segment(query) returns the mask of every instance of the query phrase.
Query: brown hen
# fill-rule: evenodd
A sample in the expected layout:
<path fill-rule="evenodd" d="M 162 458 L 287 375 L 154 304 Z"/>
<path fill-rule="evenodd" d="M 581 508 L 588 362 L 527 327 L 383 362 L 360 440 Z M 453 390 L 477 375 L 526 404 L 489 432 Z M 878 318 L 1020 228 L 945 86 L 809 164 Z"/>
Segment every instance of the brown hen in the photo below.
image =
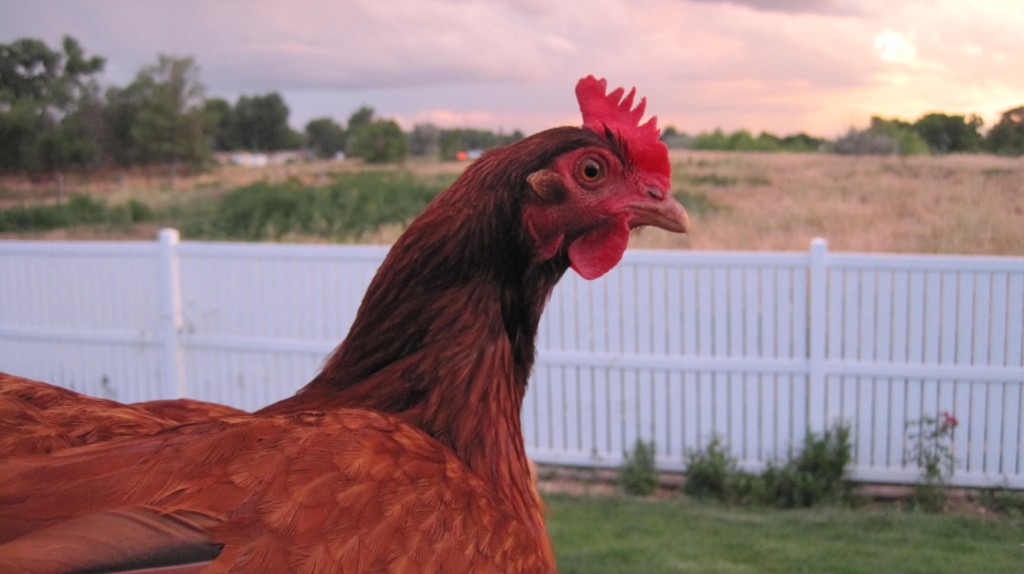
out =
<path fill-rule="evenodd" d="M 633 92 L 605 92 L 605 81 L 587 77 L 576 85 L 585 127 L 551 129 L 484 155 L 418 217 L 391 250 L 369 289 L 350 333 L 319 375 L 297 395 L 254 414 L 178 426 L 154 434 L 12 460 L 0 468 L 0 571 L 114 571 L 175 566 L 179 571 L 240 572 L 553 572 L 555 567 L 538 497 L 531 480 L 518 418 L 534 356 L 538 320 L 554 285 L 570 266 L 587 279 L 598 277 L 619 262 L 632 229 L 649 225 L 683 233 L 688 225 L 684 209 L 668 192 L 670 164 L 653 119 L 640 125 L 645 102 L 633 108 Z"/>

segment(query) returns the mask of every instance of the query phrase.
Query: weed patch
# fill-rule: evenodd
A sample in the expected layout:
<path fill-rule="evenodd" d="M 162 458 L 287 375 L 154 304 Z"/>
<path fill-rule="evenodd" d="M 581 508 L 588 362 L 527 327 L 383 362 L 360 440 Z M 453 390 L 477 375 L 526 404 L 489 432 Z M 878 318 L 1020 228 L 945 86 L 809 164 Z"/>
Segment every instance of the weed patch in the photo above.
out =
<path fill-rule="evenodd" d="M 105 201 L 95 199 L 88 195 L 75 195 L 65 202 L 51 205 L 43 204 L 24 206 L 17 206 L 0 211 L 0 232 L 28 233 L 82 225 L 101 225 L 113 229 L 126 229 L 137 223 L 150 220 L 154 217 L 154 211 L 142 202 L 132 199 L 125 203 L 110 207 Z"/>
<path fill-rule="evenodd" d="M 639 439 L 635 443 L 632 453 L 626 453 L 626 462 L 620 470 L 619 481 L 624 490 L 630 494 L 643 496 L 653 493 L 657 486 L 658 477 L 654 457 L 654 444 L 645 442 Z"/>
<path fill-rule="evenodd" d="M 687 475 L 684 491 L 692 496 L 713 498 L 721 501 L 742 504 L 783 508 L 807 508 L 826 503 L 842 503 L 850 500 L 850 488 L 845 478 L 845 470 L 851 459 L 850 428 L 844 425 L 838 425 L 821 434 L 807 433 L 802 451 L 785 462 L 773 462 L 760 474 L 736 471 L 736 463 L 718 437 L 713 438 L 704 451 L 689 453 Z"/>
<path fill-rule="evenodd" d="M 380 171 L 338 175 L 331 184 L 321 187 L 308 187 L 296 180 L 275 184 L 260 182 L 230 191 L 218 201 L 206 221 L 195 222 L 185 227 L 186 236 L 219 239 L 260 240 L 279 240 L 290 237 L 314 237 L 338 241 L 355 238 L 384 224 L 405 222 L 418 214 L 435 195 L 452 182 L 449 176 L 415 177 L 407 172 Z"/>

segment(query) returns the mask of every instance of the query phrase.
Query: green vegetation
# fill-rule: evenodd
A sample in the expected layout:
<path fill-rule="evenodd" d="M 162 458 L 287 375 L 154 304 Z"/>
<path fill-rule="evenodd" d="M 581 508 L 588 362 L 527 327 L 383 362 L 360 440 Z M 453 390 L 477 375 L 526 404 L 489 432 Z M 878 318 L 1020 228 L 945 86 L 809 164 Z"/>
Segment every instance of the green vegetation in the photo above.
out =
<path fill-rule="evenodd" d="M 156 64 L 144 67 L 126 88 L 113 87 L 108 89 L 102 113 L 103 121 L 91 126 L 98 140 L 107 142 L 101 156 L 108 156 L 118 165 L 156 164 L 161 163 L 183 163 L 193 166 L 199 166 L 209 161 L 210 149 L 208 138 L 204 132 L 205 122 L 203 107 L 204 88 L 199 82 L 199 69 L 193 59 L 160 55 Z"/>
<path fill-rule="evenodd" d="M 978 501 L 986 508 L 1000 515 L 1017 518 L 1024 518 L 1024 492 L 1005 488 L 999 488 L 982 491 Z"/>
<path fill-rule="evenodd" d="M 339 241 L 353 240 L 384 225 L 405 223 L 416 216 L 434 196 L 454 181 L 455 174 L 417 175 L 405 170 L 347 172 L 335 175 L 325 186 L 309 186 L 296 179 L 275 183 L 263 181 L 235 188 L 223 193 L 207 190 L 180 197 L 168 192 L 157 195 L 150 194 L 151 204 L 134 198 L 123 203 L 112 204 L 87 194 L 73 195 L 65 202 L 16 206 L 0 210 L 0 233 L 32 233 L 64 228 L 129 231 L 136 223 L 147 222 L 180 228 L 184 236 L 193 239 L 258 241 L 269 240 L 316 240 Z"/>
<path fill-rule="evenodd" d="M 1024 155 L 1024 105 L 1003 112 L 999 121 L 988 133 L 982 145 L 983 150 L 999 155 L 1016 156 Z"/>
<path fill-rule="evenodd" d="M 699 134 L 693 138 L 689 146 L 681 146 L 699 150 L 740 151 L 773 152 L 787 151 L 792 152 L 815 152 L 822 151 L 826 148 L 827 142 L 819 138 L 815 138 L 803 133 L 784 137 L 780 137 L 764 131 L 755 138 L 749 131 L 743 129 L 728 134 L 717 128 L 714 132 Z M 668 133 L 670 138 L 674 136 L 678 142 L 679 135 L 673 131 Z"/>
<path fill-rule="evenodd" d="M 832 429 L 819 434 L 808 433 L 801 451 L 783 463 L 772 463 L 759 475 L 737 471 L 736 461 L 729 454 L 719 437 L 713 437 L 704 451 L 688 453 L 687 481 L 683 491 L 692 496 L 736 503 L 783 508 L 807 508 L 822 504 L 846 503 L 850 501 L 850 488 L 844 478 L 846 465 L 851 461 L 850 428 L 843 425 L 837 425 Z"/>
<path fill-rule="evenodd" d="M 910 502 L 912 507 L 931 512 L 939 512 L 945 510 L 947 502 L 946 484 L 952 475 L 955 461 L 952 446 L 953 434 L 958 424 L 956 417 L 947 412 L 943 412 L 941 417 L 924 416 L 907 424 L 909 448 L 907 456 L 908 461 L 915 463 L 921 471 L 921 480 L 915 487 L 915 492 Z"/>
<path fill-rule="evenodd" d="M 409 220 L 419 213 L 434 196 L 452 182 L 451 176 L 415 177 L 407 171 L 370 171 L 339 175 L 330 184 L 320 187 L 307 187 L 296 180 L 275 184 L 261 182 L 235 189 L 222 196 L 211 209 L 200 206 L 186 206 L 177 212 L 183 232 L 187 237 L 244 240 L 278 240 L 298 237 L 343 240 L 355 237 L 389 223 L 401 223 Z"/>
<path fill-rule="evenodd" d="M 405 137 L 397 123 L 391 120 L 375 120 L 350 134 L 350 139 L 347 145 L 347 151 L 351 156 L 361 158 L 367 163 L 378 164 L 404 161 L 408 149 Z"/>
<path fill-rule="evenodd" d="M 848 133 L 832 142 L 802 133 L 781 137 L 763 131 L 756 137 L 744 128 L 728 134 L 720 129 L 691 136 L 680 133 L 671 125 L 664 130 L 662 138 L 671 148 L 722 151 L 773 152 L 833 152 L 846 155 L 911 155 L 985 152 L 1000 155 L 1024 155 L 1024 106 L 1004 111 L 1000 121 L 982 136 L 983 121 L 977 116 L 951 115 L 940 113 L 928 113 L 913 122 L 896 119 L 871 118 L 869 127 L 861 129 L 851 127 Z"/>
<path fill-rule="evenodd" d="M 642 496 L 648 495 L 654 492 L 658 484 L 658 475 L 655 464 L 655 451 L 653 442 L 648 443 L 638 439 L 635 444 L 632 453 L 625 453 L 626 461 L 619 471 L 619 483 L 625 491 L 630 494 Z"/>
<path fill-rule="evenodd" d="M 344 150 L 346 133 L 338 123 L 328 117 L 312 119 L 305 127 L 306 141 L 311 151 L 315 153 L 319 158 L 334 158 L 337 153 Z"/>
<path fill-rule="evenodd" d="M 100 156 L 97 134 L 93 128 L 97 122 L 102 123 L 100 90 L 97 77 L 106 62 L 101 57 L 87 56 L 77 41 L 65 36 L 60 50 L 52 50 L 41 40 L 26 38 L 0 45 L 0 172 L 18 169 L 36 172 L 90 165 Z"/>
<path fill-rule="evenodd" d="M 582 496 L 548 495 L 547 521 L 561 574 L 642 572 L 646 574 L 685 572 L 770 574 L 799 572 L 856 574 L 863 573 L 919 574 L 982 572 L 994 574 L 1019 572 L 1024 556 L 1021 534 L 1024 524 L 1021 518 L 990 519 L 963 515 L 912 513 L 891 509 L 848 509 L 832 507 L 783 511 L 762 508 L 748 509 L 682 499 L 662 500 L 621 496 Z"/>
<path fill-rule="evenodd" d="M 782 508 L 806 508 L 825 503 L 833 504 L 848 501 L 850 494 L 849 484 L 845 480 L 845 467 L 851 460 L 850 427 L 843 425 L 837 425 L 832 429 L 819 434 L 807 432 L 803 448 L 797 456 L 780 465 L 772 464 L 756 479 L 750 479 L 747 483 L 748 489 L 737 493 L 739 498 Z"/>
<path fill-rule="evenodd" d="M 154 211 L 146 204 L 133 199 L 118 205 L 110 206 L 105 202 L 86 195 L 73 195 L 68 201 L 55 204 L 40 204 L 25 206 L 18 206 L 0 211 L 0 232 L 22 233 L 43 231 L 76 226 L 89 225 L 104 227 L 108 229 L 126 229 L 137 223 L 154 219 Z"/>
<path fill-rule="evenodd" d="M 694 451 L 687 454 L 687 479 L 684 485 L 683 489 L 686 494 L 697 498 L 710 498 L 720 500 L 728 500 L 730 496 L 730 482 L 736 472 L 736 461 L 729 455 L 728 450 L 723 446 L 720 436 L 714 436 L 707 446 L 704 451 Z"/>

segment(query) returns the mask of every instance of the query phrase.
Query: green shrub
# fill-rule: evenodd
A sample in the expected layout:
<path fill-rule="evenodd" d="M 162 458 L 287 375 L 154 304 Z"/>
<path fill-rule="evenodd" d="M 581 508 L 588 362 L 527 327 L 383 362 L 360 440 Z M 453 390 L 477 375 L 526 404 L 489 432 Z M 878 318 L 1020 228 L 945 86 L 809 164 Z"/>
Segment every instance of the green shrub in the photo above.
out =
<path fill-rule="evenodd" d="M 772 495 L 770 491 L 770 485 L 766 479 L 765 473 L 759 474 L 743 471 L 739 471 L 729 478 L 729 501 L 735 504 L 751 506 L 758 506 L 769 505 L 772 499 Z"/>
<path fill-rule="evenodd" d="M 820 435 L 808 432 L 802 450 L 784 463 L 770 462 L 761 474 L 737 472 L 735 463 L 717 437 L 712 440 L 705 452 L 689 455 L 688 479 L 684 490 L 689 494 L 714 497 L 720 500 L 741 504 L 773 506 L 783 508 L 804 508 L 826 503 L 846 502 L 850 500 L 850 486 L 844 479 L 846 467 L 851 459 L 850 428 L 840 424 Z"/>
<path fill-rule="evenodd" d="M 138 200 L 133 199 L 124 204 L 111 207 L 104 202 L 87 195 L 73 195 L 65 203 L 18 206 L 0 211 L 0 231 L 14 233 L 41 231 L 80 225 L 105 225 L 113 227 L 123 227 L 154 218 L 153 210 Z"/>
<path fill-rule="evenodd" d="M 220 199 L 205 225 L 193 224 L 185 227 L 189 236 L 250 240 L 276 240 L 295 235 L 319 237 L 334 240 L 342 240 L 371 231 L 384 224 L 405 222 L 418 214 L 434 196 L 452 182 L 448 177 L 418 178 L 406 171 L 379 171 L 347 174 L 338 177 L 329 185 L 322 187 L 307 187 L 296 180 L 278 184 L 262 182 L 232 190 Z"/>
<path fill-rule="evenodd" d="M 850 428 L 838 423 L 834 428 L 819 435 L 810 432 L 806 435 L 802 451 L 783 465 L 769 464 L 763 475 L 770 504 L 784 508 L 809 507 L 826 502 L 834 503 L 845 500 L 849 493 L 849 486 L 844 479 L 845 469 L 851 459 Z"/>
<path fill-rule="evenodd" d="M 691 496 L 716 499 L 722 501 L 726 501 L 730 495 L 730 488 L 729 481 L 736 472 L 736 460 L 730 457 L 726 448 L 722 446 L 720 437 L 714 436 L 704 451 L 692 451 L 687 454 L 687 479 L 683 488 L 684 492 Z"/>
<path fill-rule="evenodd" d="M 946 508 L 948 499 L 945 487 L 953 473 L 955 465 L 952 440 L 958 423 L 957 417 L 948 412 L 944 412 L 939 416 L 925 416 L 907 423 L 908 438 L 907 462 L 914 462 L 921 469 L 921 479 L 915 486 L 914 494 L 909 502 L 912 509 L 918 509 L 930 512 L 943 512 Z"/>
<path fill-rule="evenodd" d="M 1007 488 L 997 488 L 983 491 L 980 496 L 979 501 L 983 506 L 999 514 L 1012 517 L 1019 517 L 1024 516 L 1024 492 L 1011 490 Z"/>
<path fill-rule="evenodd" d="M 646 443 L 638 438 L 631 453 L 625 453 L 626 461 L 620 469 L 619 474 L 619 482 L 627 493 L 635 495 L 648 495 L 654 492 L 657 486 L 658 477 L 654 457 L 654 442 Z"/>

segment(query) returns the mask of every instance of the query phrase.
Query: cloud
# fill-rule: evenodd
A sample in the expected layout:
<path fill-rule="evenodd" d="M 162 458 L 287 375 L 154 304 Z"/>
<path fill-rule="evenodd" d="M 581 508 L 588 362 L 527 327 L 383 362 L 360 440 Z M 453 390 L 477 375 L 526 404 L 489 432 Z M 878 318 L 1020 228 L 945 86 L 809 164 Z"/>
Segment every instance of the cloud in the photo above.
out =
<path fill-rule="evenodd" d="M 916 59 L 916 47 L 912 38 L 894 30 L 884 30 L 875 37 L 874 44 L 879 53 L 879 57 L 885 62 L 905 64 L 912 62 Z"/>
<path fill-rule="evenodd" d="M 731 4 L 765 12 L 777 12 L 789 14 L 811 14 L 841 16 L 848 16 L 862 14 L 854 0 L 687 0 L 693 2 L 712 4 Z"/>
<path fill-rule="evenodd" d="M 557 3 L 540 0 L 306 0 L 302 2 L 227 0 L 140 0 L 112 3 L 69 0 L 6 3 L 0 22 L 0 43 L 24 36 L 42 38 L 55 47 L 64 33 L 78 38 L 87 52 L 108 58 L 104 78 L 109 84 L 124 85 L 159 53 L 196 57 L 209 95 L 233 99 L 239 95 L 280 91 L 292 109 L 292 122 L 299 126 L 312 117 L 327 115 L 342 119 L 363 103 L 375 107 L 379 115 L 413 123 L 421 121 L 532 131 L 579 120 L 572 89 L 577 78 L 594 72 L 616 85 L 636 86 L 662 121 L 690 132 L 715 128 L 837 134 L 850 125 L 865 125 L 871 115 L 909 115 L 948 108 L 951 112 L 993 115 L 1016 104 L 1024 90 L 1019 34 L 1024 22 L 1015 0 L 995 0 L 971 4 L 953 0 L 832 0 L 565 0 Z M 891 42 L 884 62 L 875 41 L 887 30 L 913 43 L 912 58 Z"/>

